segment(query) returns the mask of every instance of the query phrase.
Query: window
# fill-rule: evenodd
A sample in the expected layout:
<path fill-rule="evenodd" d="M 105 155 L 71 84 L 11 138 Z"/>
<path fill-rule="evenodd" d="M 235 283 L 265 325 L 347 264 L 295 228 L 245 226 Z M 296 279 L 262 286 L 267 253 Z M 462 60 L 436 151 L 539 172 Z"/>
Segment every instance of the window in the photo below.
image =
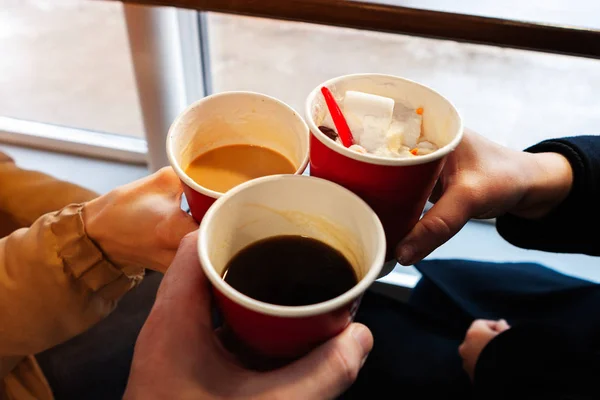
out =
<path fill-rule="evenodd" d="M 600 61 L 582 58 L 400 35 L 291 22 L 211 13 L 207 18 L 214 91 L 251 90 L 262 92 L 284 100 L 301 113 L 304 109 L 304 99 L 316 85 L 334 76 L 362 72 L 376 72 L 398 75 L 427 84 L 454 102 L 461 112 L 466 125 L 502 144 L 520 149 L 546 138 L 576 134 L 600 132 Z"/>
<path fill-rule="evenodd" d="M 73 0 L 7 0 L 0 10 L 0 46 L 3 50 L 0 60 L 0 142 L 44 148 L 149 165 L 151 171 L 167 164 L 164 149 L 164 136 L 171 122 L 187 103 L 204 94 L 198 40 L 197 12 L 171 8 L 124 5 L 120 2 Z"/>
<path fill-rule="evenodd" d="M 332 76 L 360 72 L 378 72 L 399 75 L 424 83 L 441 92 L 458 106 L 467 125 L 498 142 L 519 149 L 548 137 L 600 132 L 600 60 L 409 36 L 278 20 L 210 13 L 165 7 L 143 6 L 113 1 L 59 0 L 6 0 L 0 10 L 0 47 L 4 50 L 0 62 L 0 142 L 37 146 L 140 163 L 150 162 L 150 170 L 166 164 L 164 137 L 171 122 L 186 105 L 209 93 L 230 90 L 254 90 L 280 98 L 302 113 L 304 100 L 313 87 Z M 500 2 L 423 0 L 378 0 L 379 3 L 476 15 L 599 28 L 600 3 L 589 0 L 534 0 L 524 3 L 513 0 Z M 230 7 L 221 2 L 207 2 L 206 6 L 218 9 Z"/>
<path fill-rule="evenodd" d="M 3 53 L 0 62 L 0 139 L 19 144 L 28 144 L 91 154 L 111 155 L 129 161 L 145 162 L 145 140 L 122 5 L 116 2 L 68 0 L 9 0 L 4 2 L 0 11 L 0 47 Z M 108 150 L 98 153 L 89 148 L 99 149 L 106 146 Z"/>
<path fill-rule="evenodd" d="M 26 120 L 130 136 L 143 137 L 142 121 L 137 96 L 122 5 L 116 2 L 85 2 L 74 0 L 9 0 L 0 10 L 0 45 L 3 55 L 0 59 L 0 115 Z"/>

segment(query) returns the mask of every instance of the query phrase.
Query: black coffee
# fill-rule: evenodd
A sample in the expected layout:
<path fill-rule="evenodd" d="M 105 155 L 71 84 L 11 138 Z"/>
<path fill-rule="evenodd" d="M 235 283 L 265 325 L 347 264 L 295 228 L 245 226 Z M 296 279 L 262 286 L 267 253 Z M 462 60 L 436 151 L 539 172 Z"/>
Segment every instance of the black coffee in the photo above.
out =
<path fill-rule="evenodd" d="M 229 262 L 225 269 L 224 280 L 238 291 L 257 300 L 277 305 L 292 306 L 309 305 L 329 300 L 344 293 L 357 284 L 357 278 L 351 265 L 345 257 L 337 250 L 324 243 L 314 239 L 300 236 L 278 236 L 255 242 L 238 252 Z"/>

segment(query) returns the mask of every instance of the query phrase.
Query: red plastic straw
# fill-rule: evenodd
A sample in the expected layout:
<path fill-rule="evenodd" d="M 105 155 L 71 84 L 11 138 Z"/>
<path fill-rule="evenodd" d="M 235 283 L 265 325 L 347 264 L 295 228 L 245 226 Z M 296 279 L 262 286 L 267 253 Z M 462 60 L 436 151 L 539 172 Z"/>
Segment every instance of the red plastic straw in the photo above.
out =
<path fill-rule="evenodd" d="M 325 99 L 326 103 L 339 136 L 342 143 L 345 147 L 350 147 L 353 143 L 353 137 L 349 127 L 346 120 L 333 96 L 330 90 L 326 87 L 322 87 L 321 91 Z"/>

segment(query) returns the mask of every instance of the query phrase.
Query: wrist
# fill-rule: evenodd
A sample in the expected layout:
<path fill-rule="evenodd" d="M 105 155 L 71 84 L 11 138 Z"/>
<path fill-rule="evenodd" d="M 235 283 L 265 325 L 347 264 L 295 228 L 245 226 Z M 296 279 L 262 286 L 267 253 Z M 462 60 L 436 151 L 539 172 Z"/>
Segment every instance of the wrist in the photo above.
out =
<path fill-rule="evenodd" d="M 548 153 L 523 153 L 527 161 L 527 171 L 524 190 L 524 196 L 517 206 L 511 213 L 520 217 L 531 219 L 541 218 L 549 213 L 564 201 L 570 192 L 573 182 L 573 171 L 569 162 L 565 157 L 558 153 L 546 152 Z"/>
<path fill-rule="evenodd" d="M 82 214 L 83 222 L 86 235 L 103 251 L 103 235 L 100 222 L 103 208 L 101 197 L 88 202 L 83 205 Z"/>

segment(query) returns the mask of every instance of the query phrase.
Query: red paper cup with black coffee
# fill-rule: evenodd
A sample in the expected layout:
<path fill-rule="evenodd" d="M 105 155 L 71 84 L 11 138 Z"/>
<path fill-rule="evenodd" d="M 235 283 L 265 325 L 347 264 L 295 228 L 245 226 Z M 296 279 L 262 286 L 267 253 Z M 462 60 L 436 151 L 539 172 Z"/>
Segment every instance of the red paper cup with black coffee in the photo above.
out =
<path fill-rule="evenodd" d="M 347 189 L 326 180 L 307 176 L 280 175 L 259 178 L 240 185 L 220 197 L 207 212 L 200 225 L 198 243 L 199 258 L 203 269 L 212 286 L 215 299 L 226 329 L 253 354 L 275 360 L 288 360 L 304 355 L 316 346 L 341 332 L 353 319 L 363 293 L 379 275 L 384 261 L 385 247 L 385 234 L 379 218 L 364 201 Z"/>
<path fill-rule="evenodd" d="M 310 141 L 310 174 L 339 184 L 352 191 L 368 203 L 380 218 L 387 238 L 386 263 L 386 273 L 395 265 L 395 247 L 418 221 L 446 160 L 447 155 L 460 143 L 463 133 L 463 125 L 458 111 L 450 101 L 429 87 L 400 77 L 378 74 L 358 74 L 338 77 L 327 81 L 315 88 L 306 99 L 306 121 L 311 132 Z M 346 148 L 340 139 L 341 132 L 332 116 L 323 94 L 323 86 L 330 91 L 352 134 L 352 146 Z"/>

